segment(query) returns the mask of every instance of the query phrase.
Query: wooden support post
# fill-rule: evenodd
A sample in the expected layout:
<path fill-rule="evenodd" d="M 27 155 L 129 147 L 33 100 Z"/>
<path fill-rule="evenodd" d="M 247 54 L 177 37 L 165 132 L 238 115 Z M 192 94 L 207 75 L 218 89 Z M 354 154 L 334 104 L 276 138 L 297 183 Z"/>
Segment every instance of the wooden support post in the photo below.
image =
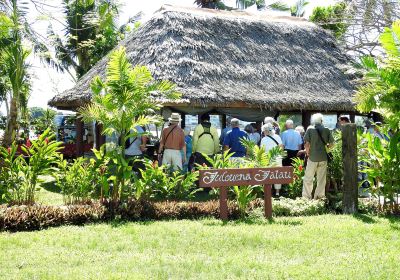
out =
<path fill-rule="evenodd" d="M 82 120 L 79 116 L 77 116 L 76 123 L 76 156 L 78 157 L 83 156 L 84 152 L 83 141 L 84 128 L 84 124 Z"/>
<path fill-rule="evenodd" d="M 226 114 L 222 114 L 222 116 L 221 123 L 222 121 L 221 127 L 221 131 L 226 128 L 227 124 L 227 119 Z"/>
<path fill-rule="evenodd" d="M 181 113 L 181 117 L 182 119 L 181 124 L 181 128 L 185 128 L 186 126 L 186 113 Z"/>
<path fill-rule="evenodd" d="M 228 187 L 221 187 L 219 188 L 220 192 L 220 199 L 219 203 L 220 207 L 220 218 L 223 220 L 228 220 L 228 206 L 227 202 L 228 194 Z"/>
<path fill-rule="evenodd" d="M 265 216 L 267 219 L 271 219 L 272 217 L 272 185 L 264 185 L 264 206 Z"/>
<path fill-rule="evenodd" d="M 343 176 L 344 180 L 343 193 L 343 212 L 346 214 L 352 214 L 357 212 L 358 204 L 358 184 L 357 180 L 358 176 L 357 163 L 358 163 L 357 154 L 357 135 L 356 124 L 352 123 L 343 125 L 342 130 L 342 145 L 343 167 Z"/>
<path fill-rule="evenodd" d="M 306 131 L 308 127 L 311 123 L 311 112 L 305 111 L 303 111 L 302 114 L 302 126 L 303 126 Z"/>
<path fill-rule="evenodd" d="M 355 123 L 355 113 L 350 113 L 349 115 L 350 119 L 349 117 L 351 123 Z"/>

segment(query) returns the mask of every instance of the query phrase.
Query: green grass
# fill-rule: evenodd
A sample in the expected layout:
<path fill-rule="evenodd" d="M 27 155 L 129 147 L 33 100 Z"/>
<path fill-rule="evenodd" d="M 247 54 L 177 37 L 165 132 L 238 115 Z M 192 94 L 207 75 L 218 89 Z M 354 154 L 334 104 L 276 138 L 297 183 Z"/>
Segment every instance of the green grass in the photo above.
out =
<path fill-rule="evenodd" d="M 83 227 L 69 226 L 34 232 L 0 233 L 0 279 L 195 279 L 368 279 L 398 279 L 400 275 L 400 220 L 365 216 L 346 216 L 324 215 L 311 217 L 291 218 L 277 218 L 271 223 L 261 220 L 255 223 L 229 222 L 225 224 L 218 220 L 186 221 L 169 221 L 138 223 L 123 223 L 87 225 Z"/>

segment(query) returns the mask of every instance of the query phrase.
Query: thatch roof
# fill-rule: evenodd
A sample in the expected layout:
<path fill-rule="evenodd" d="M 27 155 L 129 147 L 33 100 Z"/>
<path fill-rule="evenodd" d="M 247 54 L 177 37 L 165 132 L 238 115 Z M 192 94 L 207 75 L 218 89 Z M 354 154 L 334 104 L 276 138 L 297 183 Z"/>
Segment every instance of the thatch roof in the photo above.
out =
<path fill-rule="evenodd" d="M 255 15 L 237 11 L 231 12 L 192 8 L 181 8 L 164 6 L 136 32 L 119 44 L 126 47 L 127 53 L 132 64 L 140 64 L 148 66 L 156 79 L 165 79 L 175 82 L 184 99 L 170 106 L 205 107 L 250 107 L 286 111 L 310 110 L 333 111 L 354 111 L 354 105 L 352 101 L 353 87 L 348 77 L 344 72 L 349 60 L 336 45 L 333 37 L 321 28 L 304 20 L 290 17 L 276 17 L 269 15 Z M 100 61 L 85 75 L 79 80 L 75 87 L 54 97 L 48 104 L 63 109 L 73 109 L 91 101 L 90 81 L 97 75 L 104 76 L 107 63 L 107 56 Z"/>

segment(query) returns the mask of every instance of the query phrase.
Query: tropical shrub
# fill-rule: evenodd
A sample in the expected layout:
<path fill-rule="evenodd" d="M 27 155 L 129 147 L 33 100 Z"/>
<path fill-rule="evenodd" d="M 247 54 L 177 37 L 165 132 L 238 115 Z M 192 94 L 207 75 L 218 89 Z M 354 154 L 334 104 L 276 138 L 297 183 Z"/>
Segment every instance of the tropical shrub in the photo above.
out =
<path fill-rule="evenodd" d="M 385 28 L 384 32 L 380 35 L 380 42 L 387 55 L 383 58 L 367 56 L 361 59 L 361 65 L 366 72 L 362 81 L 361 85 L 358 89 L 356 95 L 357 109 L 362 112 L 366 112 L 375 111 L 380 113 L 385 117 L 385 121 L 389 124 L 392 129 L 398 130 L 400 126 L 400 47 L 399 43 L 400 39 L 400 20 L 393 23 L 392 28 Z"/>
<path fill-rule="evenodd" d="M 341 132 L 338 131 L 333 133 L 334 141 L 334 145 L 332 149 L 330 151 L 332 155 L 332 159 L 328 164 L 328 175 L 333 188 L 337 191 L 343 190 L 342 189 L 342 185 L 343 185 L 342 181 L 343 177 L 343 166 L 342 143 L 342 136 Z"/>
<path fill-rule="evenodd" d="M 297 197 L 302 197 L 303 179 L 305 173 L 304 162 L 305 161 L 299 158 L 294 158 L 292 161 L 293 170 L 294 174 L 294 179 L 292 183 L 288 185 L 288 197 L 294 199 Z"/>
<path fill-rule="evenodd" d="M 110 193 L 110 171 L 108 167 L 109 158 L 105 157 L 104 148 L 103 146 L 100 150 L 93 149 L 95 158 L 86 159 L 82 157 L 80 157 L 70 162 L 66 160 L 61 160 L 58 165 L 59 172 L 57 174 L 55 183 L 61 190 L 65 204 L 77 204 L 86 202 L 93 198 L 99 198 L 109 197 Z"/>
<path fill-rule="evenodd" d="M 24 158 L 16 155 L 17 150 L 17 146 L 14 142 L 10 147 L 6 149 L 0 146 L 0 203 L 6 203 L 22 201 L 24 200 L 23 197 L 24 193 L 23 188 L 23 184 L 24 180 L 23 175 L 23 165 L 26 164 Z"/>
<path fill-rule="evenodd" d="M 383 196 L 385 200 L 385 203 L 388 202 L 390 207 L 395 206 L 398 194 L 400 191 L 400 132 L 396 132 L 390 137 L 389 141 L 380 138 L 368 133 L 364 134 L 365 141 L 362 142 L 360 149 L 364 151 L 360 153 L 361 160 L 367 164 L 362 166 L 360 172 L 366 173 L 368 181 L 371 187 L 371 194 L 377 197 Z"/>
<path fill-rule="evenodd" d="M 153 122 L 157 122 L 158 118 L 153 112 L 162 106 L 156 100 L 160 98 L 174 99 L 179 97 L 173 84 L 167 81 L 155 81 L 147 67 L 143 66 L 137 66 L 133 67 L 129 62 L 124 48 L 121 47 L 110 54 L 110 60 L 107 67 L 106 76 L 106 82 L 99 77 L 94 78 L 91 85 L 93 93 L 93 98 L 91 103 L 83 108 L 80 113 L 84 120 L 89 122 L 96 121 L 103 125 L 104 130 L 103 133 L 107 135 L 116 135 L 120 139 L 116 148 L 107 151 L 114 174 L 113 179 L 112 197 L 115 202 L 120 199 L 121 194 L 129 184 L 132 173 L 129 163 L 125 156 L 125 142 L 129 138 L 138 136 L 135 126 L 143 126 Z"/>
<path fill-rule="evenodd" d="M 9 148 L 0 147 L 0 159 L 3 161 L 1 169 L 1 182 L 4 186 L 0 189 L 6 189 L 7 194 L 2 198 L 8 198 L 8 202 L 20 204 L 35 204 L 35 191 L 38 184 L 42 182 L 41 176 L 47 175 L 51 175 L 58 170 L 54 167 L 60 156 L 59 150 L 62 143 L 53 140 L 55 135 L 50 133 L 50 129 L 47 129 L 37 140 L 27 143 L 21 148 L 26 158 L 21 154 L 17 155 L 17 146 L 14 144 Z"/>
<path fill-rule="evenodd" d="M 56 184 L 61 190 L 64 199 L 64 203 L 68 204 L 79 203 L 84 201 L 88 201 L 92 197 L 96 190 L 95 179 L 97 175 L 93 167 L 93 162 L 85 159 L 86 158 L 79 157 L 70 164 L 65 160 L 61 161 L 59 164 L 59 170 L 57 178 Z"/>
<path fill-rule="evenodd" d="M 132 184 L 133 197 L 140 199 L 144 198 L 149 199 L 188 199 L 192 198 L 196 192 L 200 190 L 195 188 L 195 183 L 198 178 L 198 171 L 183 174 L 179 171 L 175 171 L 169 174 L 166 165 L 158 166 L 157 162 L 153 163 L 145 162 L 145 169 L 140 171 L 141 178 L 134 176 Z"/>

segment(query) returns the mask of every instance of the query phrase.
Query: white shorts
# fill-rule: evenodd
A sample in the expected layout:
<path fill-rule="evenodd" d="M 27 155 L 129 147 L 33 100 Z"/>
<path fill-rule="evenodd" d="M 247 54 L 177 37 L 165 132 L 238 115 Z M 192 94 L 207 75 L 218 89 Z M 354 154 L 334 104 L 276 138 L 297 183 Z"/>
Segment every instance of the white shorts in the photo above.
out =
<path fill-rule="evenodd" d="M 164 165 L 173 166 L 171 167 L 175 170 L 178 170 L 182 169 L 182 157 L 181 152 L 180 150 L 166 149 L 164 151 L 162 163 Z"/>

